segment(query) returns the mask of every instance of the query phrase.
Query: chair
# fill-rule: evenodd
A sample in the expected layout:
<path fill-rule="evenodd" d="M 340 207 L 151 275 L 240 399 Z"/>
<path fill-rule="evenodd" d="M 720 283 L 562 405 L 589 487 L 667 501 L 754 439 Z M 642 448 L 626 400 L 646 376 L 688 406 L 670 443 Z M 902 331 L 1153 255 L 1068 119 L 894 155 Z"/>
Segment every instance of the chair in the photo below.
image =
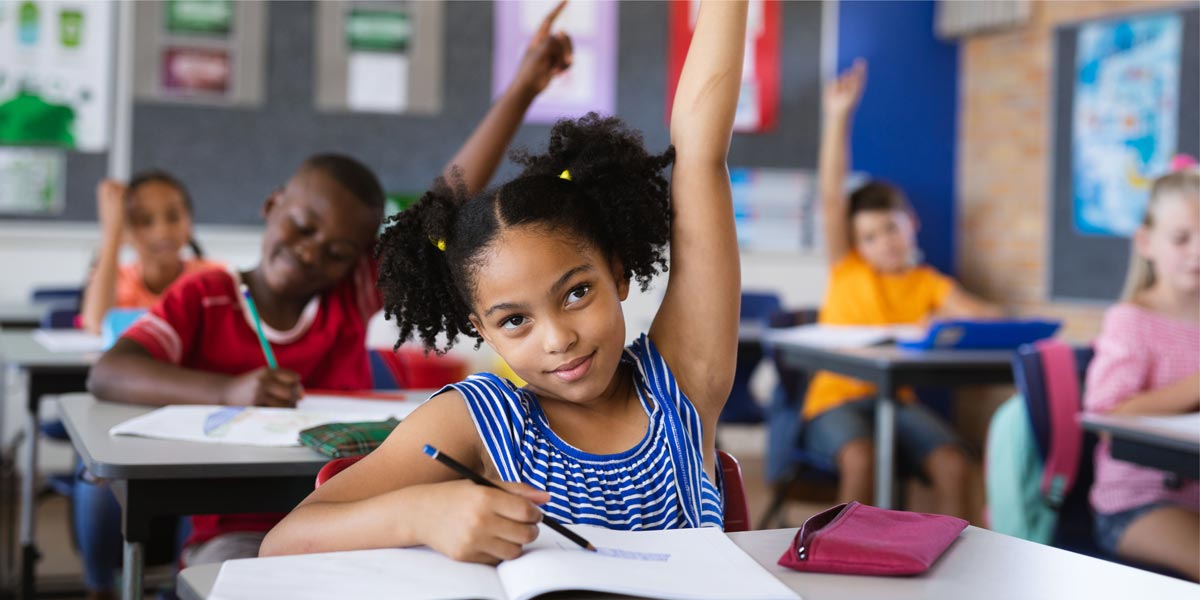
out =
<path fill-rule="evenodd" d="M 376 348 L 368 350 L 373 389 L 438 389 L 446 385 L 466 379 L 468 367 L 466 361 L 456 356 L 431 354 L 419 348 L 403 347 L 398 350 L 387 348 Z"/>
<path fill-rule="evenodd" d="M 731 454 L 722 450 L 717 450 L 718 461 L 724 486 L 724 531 L 728 533 L 733 532 L 747 531 L 752 529 L 748 506 L 740 464 Z"/>
<path fill-rule="evenodd" d="M 739 340 L 738 345 L 734 379 L 729 397 L 720 416 L 720 421 L 724 423 L 761 423 L 765 417 L 763 411 L 750 389 L 750 380 L 756 368 L 764 356 L 763 347 L 759 340 Z M 777 313 L 782 306 L 777 294 L 764 292 L 743 292 L 741 296 L 740 321 L 744 324 L 767 325 L 771 315 Z"/>
<path fill-rule="evenodd" d="M 746 531 L 750 529 L 750 518 L 740 465 L 734 457 L 726 452 L 718 450 L 717 454 L 724 484 L 725 504 L 725 532 Z M 324 465 L 317 474 L 314 489 L 318 488 L 331 478 L 360 460 L 363 456 L 335 458 Z"/>
<path fill-rule="evenodd" d="M 82 297 L 83 288 L 77 287 L 64 286 L 62 287 L 44 287 L 34 288 L 31 294 L 31 299 L 34 304 L 51 304 L 67 306 L 78 308 Z"/>
<path fill-rule="evenodd" d="M 772 499 L 759 524 L 760 529 L 769 528 L 778 521 L 783 507 L 797 485 L 806 481 L 827 485 L 837 481 L 836 465 L 825 458 L 806 451 L 803 444 L 803 421 L 800 417 L 810 375 L 804 370 L 787 367 L 777 360 L 773 360 L 779 380 L 766 414 L 767 433 L 766 478 L 774 483 Z M 783 328 L 816 323 L 818 310 L 813 307 L 794 311 L 777 312 L 771 318 L 769 324 L 772 328 Z M 765 352 L 774 359 L 774 348 L 768 345 Z"/>

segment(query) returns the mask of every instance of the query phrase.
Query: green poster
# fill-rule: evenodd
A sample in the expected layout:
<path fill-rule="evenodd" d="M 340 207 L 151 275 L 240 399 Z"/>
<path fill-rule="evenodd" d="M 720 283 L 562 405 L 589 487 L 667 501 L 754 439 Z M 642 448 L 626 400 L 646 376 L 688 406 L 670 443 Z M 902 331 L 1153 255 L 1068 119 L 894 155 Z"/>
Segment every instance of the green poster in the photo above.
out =
<path fill-rule="evenodd" d="M 411 33 L 411 26 L 408 14 L 402 11 L 369 9 L 353 9 L 347 13 L 345 22 L 347 46 L 353 50 L 396 52 L 405 52 L 409 44 Z"/>
<path fill-rule="evenodd" d="M 231 0 L 169 0 L 166 4 L 166 26 L 168 33 L 177 34 L 227 35 L 231 30 L 233 18 L 233 5 Z"/>

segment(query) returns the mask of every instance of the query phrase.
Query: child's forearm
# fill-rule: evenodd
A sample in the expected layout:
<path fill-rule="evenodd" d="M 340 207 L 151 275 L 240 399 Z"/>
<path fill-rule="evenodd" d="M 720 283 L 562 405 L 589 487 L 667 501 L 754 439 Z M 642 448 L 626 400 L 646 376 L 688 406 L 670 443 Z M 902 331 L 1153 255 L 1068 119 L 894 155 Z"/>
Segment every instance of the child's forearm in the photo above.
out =
<path fill-rule="evenodd" d="M 260 556 L 269 556 L 394 547 L 406 547 L 424 544 L 419 525 L 427 516 L 422 502 L 424 485 L 414 485 L 362 500 L 343 502 L 313 502 L 300 505 L 270 531 L 260 547 Z"/>
<path fill-rule="evenodd" d="M 116 303 L 116 281 L 120 248 L 120 234 L 105 232 L 101 247 L 96 262 L 84 291 L 81 312 L 84 328 L 91 333 L 100 333 L 103 318 Z"/>
<path fill-rule="evenodd" d="M 1186 413 L 1200 410 L 1200 372 L 1174 383 L 1154 390 L 1141 393 L 1131 396 L 1113 408 L 1110 414 L 1131 415 L 1157 415 Z"/>
<path fill-rule="evenodd" d="M 818 191 L 823 212 L 827 257 L 831 261 L 836 261 L 850 251 L 846 218 L 844 183 L 849 166 L 849 149 L 850 119 L 848 115 L 827 115 L 822 129 L 820 151 L 818 163 Z"/>
<path fill-rule="evenodd" d="M 473 195 L 483 189 L 494 174 L 513 137 L 523 121 L 525 113 L 538 93 L 521 82 L 514 81 L 492 106 L 486 115 L 444 170 L 443 174 L 450 182 L 452 169 L 459 169 L 468 192 Z"/>
<path fill-rule="evenodd" d="M 680 77 L 671 112 L 670 134 L 680 160 L 690 157 L 709 158 L 724 170 L 740 88 L 747 6 L 745 2 L 704 2 Z"/>
<path fill-rule="evenodd" d="M 135 342 L 122 338 L 91 369 L 88 380 L 88 391 L 100 399 L 115 402 L 161 406 L 175 404 L 222 404 L 227 386 L 232 378 L 228 376 L 189 369 L 162 362 L 151 356 Z"/>

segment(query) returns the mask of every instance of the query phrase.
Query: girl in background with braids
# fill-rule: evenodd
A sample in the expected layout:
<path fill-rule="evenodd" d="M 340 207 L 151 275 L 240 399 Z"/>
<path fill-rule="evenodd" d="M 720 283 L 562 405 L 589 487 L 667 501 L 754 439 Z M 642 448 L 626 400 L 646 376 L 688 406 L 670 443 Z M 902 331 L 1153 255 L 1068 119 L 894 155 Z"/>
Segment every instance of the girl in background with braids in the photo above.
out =
<path fill-rule="evenodd" d="M 492 563 L 516 557 L 537 535 L 541 511 L 563 522 L 631 530 L 723 526 L 723 504 L 713 434 L 732 381 L 736 347 L 740 272 L 726 159 L 740 82 L 746 15 L 745 3 L 712 2 L 703 4 L 674 103 L 670 128 L 674 150 L 648 155 L 639 136 L 615 119 L 593 115 L 555 125 L 545 154 L 516 154 L 525 171 L 504 185 L 467 198 L 460 186 L 441 186 L 399 216 L 381 238 L 381 282 L 386 310 L 398 320 L 402 337 L 416 336 L 430 349 L 445 350 L 464 334 L 495 349 L 528 385 L 519 388 L 486 372 L 445 388 L 401 424 L 381 447 L 318 489 L 267 535 L 261 555 L 426 545 L 459 560 Z M 651 329 L 627 347 L 622 305 L 633 279 L 643 288 L 667 266 L 663 247 L 670 242 L 669 282 Z M 472 484 L 422 454 L 429 443 L 504 487 L 503 491 Z M 670 187 L 661 171 L 674 162 Z"/>

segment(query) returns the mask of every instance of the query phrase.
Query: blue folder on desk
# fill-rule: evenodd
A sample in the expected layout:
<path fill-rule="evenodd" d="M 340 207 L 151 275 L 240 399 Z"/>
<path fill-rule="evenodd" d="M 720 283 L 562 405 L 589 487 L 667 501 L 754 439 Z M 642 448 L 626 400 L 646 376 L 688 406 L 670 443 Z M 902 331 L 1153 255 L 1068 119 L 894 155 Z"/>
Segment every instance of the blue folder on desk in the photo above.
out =
<path fill-rule="evenodd" d="M 996 350 L 1014 349 L 1021 345 L 1033 342 L 1053 336 L 1062 324 L 1059 320 L 1010 320 L 988 321 L 954 320 L 941 320 L 933 322 L 924 338 L 916 339 L 898 340 L 897 345 L 903 349 L 920 350 L 947 349 Z"/>

